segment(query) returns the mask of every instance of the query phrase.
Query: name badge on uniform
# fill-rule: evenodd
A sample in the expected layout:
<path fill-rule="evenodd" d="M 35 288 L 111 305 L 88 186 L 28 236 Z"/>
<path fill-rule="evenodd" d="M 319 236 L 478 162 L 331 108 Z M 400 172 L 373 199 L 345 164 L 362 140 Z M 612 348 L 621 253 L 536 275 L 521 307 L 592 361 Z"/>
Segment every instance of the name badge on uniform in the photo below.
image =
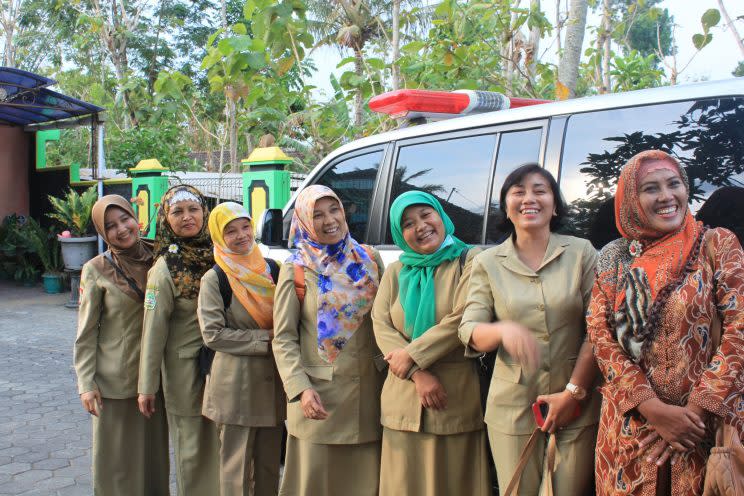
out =
<path fill-rule="evenodd" d="M 144 305 L 145 309 L 150 310 L 154 310 L 157 303 L 157 299 L 158 289 L 149 287 L 146 290 L 144 301 Z"/>

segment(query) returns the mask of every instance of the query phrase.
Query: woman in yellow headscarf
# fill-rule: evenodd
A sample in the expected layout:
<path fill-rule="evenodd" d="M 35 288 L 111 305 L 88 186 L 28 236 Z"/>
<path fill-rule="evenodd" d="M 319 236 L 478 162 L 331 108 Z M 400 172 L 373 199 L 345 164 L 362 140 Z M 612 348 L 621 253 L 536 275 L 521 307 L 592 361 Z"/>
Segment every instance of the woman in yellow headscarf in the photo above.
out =
<path fill-rule="evenodd" d="M 278 491 L 282 428 L 286 413 L 286 406 L 282 385 L 277 373 L 271 349 L 273 334 L 273 305 L 275 285 L 272 268 L 278 267 L 275 261 L 264 259 L 255 242 L 250 214 L 241 204 L 226 202 L 217 206 L 210 214 L 208 226 L 214 249 L 215 266 L 202 277 L 199 291 L 198 316 L 203 338 L 207 346 L 216 352 L 206 384 L 202 414 L 217 424 L 220 441 L 220 478 L 221 496 L 248 495 L 253 483 L 256 496 L 276 495 Z M 251 462 L 254 475 L 251 481 Z"/>

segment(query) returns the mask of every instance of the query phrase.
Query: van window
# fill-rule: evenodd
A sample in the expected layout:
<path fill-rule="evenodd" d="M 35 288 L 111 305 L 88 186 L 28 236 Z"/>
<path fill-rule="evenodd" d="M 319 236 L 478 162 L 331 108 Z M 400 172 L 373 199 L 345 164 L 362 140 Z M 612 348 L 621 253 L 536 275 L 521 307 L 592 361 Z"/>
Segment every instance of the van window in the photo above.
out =
<path fill-rule="evenodd" d="M 640 151 L 653 148 L 663 150 L 676 157 L 686 169 L 691 185 L 690 204 L 694 212 L 716 188 L 726 185 L 744 185 L 744 98 L 727 97 L 594 112 L 574 115 L 568 120 L 564 145 L 560 177 L 561 189 L 569 208 L 569 217 L 565 231 L 591 240 L 597 249 L 618 235 L 614 229 L 614 215 L 611 204 L 620 170 L 627 160 Z"/>
<path fill-rule="evenodd" d="M 356 156 L 336 162 L 331 168 L 324 172 L 316 182 L 332 189 L 342 201 L 345 211 L 347 221 L 352 237 L 359 242 L 364 242 L 369 218 L 370 203 L 377 175 L 382 158 L 382 149 L 374 152 Z"/>
<path fill-rule="evenodd" d="M 542 134 L 542 128 L 501 133 L 494 179 L 489 207 L 489 214 L 487 230 L 486 243 L 491 245 L 498 242 L 506 235 L 498 227 L 500 218 L 499 201 L 501 188 L 508 174 L 520 166 L 530 162 L 538 163 Z"/>
<path fill-rule="evenodd" d="M 402 146 L 399 151 L 393 179 L 391 202 L 402 193 L 412 190 L 422 190 L 430 193 L 438 199 L 456 227 L 456 235 L 467 243 L 481 243 L 487 188 L 496 140 L 495 135 L 482 135 Z M 387 228 L 387 242 L 392 244 L 392 236 Z"/>

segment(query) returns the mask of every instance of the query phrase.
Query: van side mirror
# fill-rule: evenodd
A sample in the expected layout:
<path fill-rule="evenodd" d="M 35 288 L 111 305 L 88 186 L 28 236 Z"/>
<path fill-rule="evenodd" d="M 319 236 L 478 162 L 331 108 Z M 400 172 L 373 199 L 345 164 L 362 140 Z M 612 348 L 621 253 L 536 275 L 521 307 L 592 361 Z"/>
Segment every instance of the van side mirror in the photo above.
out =
<path fill-rule="evenodd" d="M 268 246 L 281 246 L 282 244 L 283 225 L 282 220 L 282 209 L 266 209 L 261 215 L 258 225 L 256 236 L 257 241 Z"/>

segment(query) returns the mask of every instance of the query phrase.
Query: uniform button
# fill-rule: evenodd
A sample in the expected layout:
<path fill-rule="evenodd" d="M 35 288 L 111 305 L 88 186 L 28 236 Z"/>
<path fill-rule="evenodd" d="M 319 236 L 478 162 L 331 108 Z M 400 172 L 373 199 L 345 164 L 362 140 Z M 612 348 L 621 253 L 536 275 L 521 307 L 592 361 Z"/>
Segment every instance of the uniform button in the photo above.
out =
<path fill-rule="evenodd" d="M 545 308 L 544 304 L 540 304 L 539 303 L 538 308 L 540 311 L 544 311 L 545 309 Z"/>
<path fill-rule="evenodd" d="M 547 334 L 540 336 L 540 340 L 544 342 L 548 342 L 549 340 L 549 335 Z"/>
<path fill-rule="evenodd" d="M 358 383 L 360 380 L 360 378 L 358 377 L 353 377 L 352 380 L 353 382 Z"/>
<path fill-rule="evenodd" d="M 353 358 L 357 358 L 358 354 L 357 352 L 351 352 L 351 357 Z"/>
<path fill-rule="evenodd" d="M 539 282 L 539 278 L 535 277 L 533 277 L 529 280 L 533 283 L 537 283 Z"/>

